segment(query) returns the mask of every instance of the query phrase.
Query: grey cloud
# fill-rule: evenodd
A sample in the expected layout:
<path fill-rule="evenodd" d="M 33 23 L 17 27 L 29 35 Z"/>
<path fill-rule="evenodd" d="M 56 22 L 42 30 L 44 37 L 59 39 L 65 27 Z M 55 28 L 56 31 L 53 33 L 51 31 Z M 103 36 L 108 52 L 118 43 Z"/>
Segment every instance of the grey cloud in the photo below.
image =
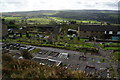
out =
<path fill-rule="evenodd" d="M 82 3 L 78 1 L 79 2 L 75 2 L 78 4 L 82 4 Z"/>
<path fill-rule="evenodd" d="M 92 7 L 92 5 L 84 2 L 85 3 L 80 2 L 76 2 L 78 5 L 88 7 Z"/>
<path fill-rule="evenodd" d="M 47 2 L 42 1 L 39 3 L 45 4 Z"/>
<path fill-rule="evenodd" d="M 111 3 L 113 2 L 109 3 L 111 2 L 105 2 L 101 4 L 108 6 L 109 7 L 118 7 L 118 4 L 116 3 Z"/>
<path fill-rule="evenodd" d="M 102 1 L 92 0 L 94 1 L 87 0 L 81 1 L 83 0 L 65 0 L 65 3 L 61 4 L 62 3 L 56 3 L 57 1 L 53 0 L 2 0 L 0 3 L 2 2 L 2 6 L 1 4 L 0 7 L 3 7 L 1 8 L 0 9 L 2 11 L 21 11 L 30 10 L 34 10 L 38 9 L 37 10 L 41 9 L 45 10 L 43 9 L 58 9 L 56 8 L 61 9 L 67 9 L 65 8 L 70 9 L 89 9 L 87 8 L 91 9 L 95 9 L 93 8 L 98 9 L 117 9 L 117 5 L 118 7 L 117 2 L 116 4 L 114 0 L 112 3 L 112 0 L 111 1 L 111 2 L 106 1 L 104 2 L 101 0 Z M 58 2 L 62 2 L 63 1 L 64 3 L 64 0 L 57 0 L 59 1 Z M 59 4 L 60 5 L 55 5 L 55 4 Z M 61 6 L 65 6 L 66 7 L 61 7 Z"/>
<path fill-rule="evenodd" d="M 12 4 L 16 5 L 19 4 L 23 4 L 20 2 L 5 2 L 8 4 Z"/>
<path fill-rule="evenodd" d="M 110 3 L 106 3 L 107 6 L 113 7 L 117 7 L 118 5 L 119 4 Z"/>

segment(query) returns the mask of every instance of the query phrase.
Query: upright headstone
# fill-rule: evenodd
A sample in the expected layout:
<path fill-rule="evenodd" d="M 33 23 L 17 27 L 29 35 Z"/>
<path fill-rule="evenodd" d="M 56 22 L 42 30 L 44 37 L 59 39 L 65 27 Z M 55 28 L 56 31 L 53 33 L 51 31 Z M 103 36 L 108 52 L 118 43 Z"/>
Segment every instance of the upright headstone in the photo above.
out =
<path fill-rule="evenodd" d="M 22 33 L 19 33 L 20 37 L 22 37 Z"/>
<path fill-rule="evenodd" d="M 80 38 L 80 25 L 78 25 L 78 41 Z"/>

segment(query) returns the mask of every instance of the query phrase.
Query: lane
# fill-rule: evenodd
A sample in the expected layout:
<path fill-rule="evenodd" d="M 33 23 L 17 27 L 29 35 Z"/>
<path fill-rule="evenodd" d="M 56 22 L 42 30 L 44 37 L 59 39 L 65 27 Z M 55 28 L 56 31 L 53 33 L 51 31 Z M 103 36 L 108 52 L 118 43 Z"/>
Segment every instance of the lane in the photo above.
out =
<path fill-rule="evenodd" d="M 84 55 L 84 52 L 75 51 L 62 49 L 49 47 L 44 47 L 32 46 L 38 48 L 39 48 L 43 50 L 52 51 L 56 52 L 63 53 L 75 54 L 79 54 Z M 25 45 L 27 46 L 31 46 L 33 45 Z"/>

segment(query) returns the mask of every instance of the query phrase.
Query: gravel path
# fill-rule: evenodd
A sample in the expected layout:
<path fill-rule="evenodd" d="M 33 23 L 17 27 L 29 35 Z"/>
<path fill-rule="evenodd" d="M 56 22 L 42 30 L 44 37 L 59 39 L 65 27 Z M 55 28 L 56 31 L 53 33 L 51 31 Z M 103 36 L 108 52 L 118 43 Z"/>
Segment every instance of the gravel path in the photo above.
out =
<path fill-rule="evenodd" d="M 82 52 L 69 50 L 60 49 L 56 48 L 48 47 L 38 47 L 44 50 L 52 51 L 61 53 L 65 53 L 74 54 L 72 53 L 76 54 L 80 54 L 83 55 L 85 53 Z"/>

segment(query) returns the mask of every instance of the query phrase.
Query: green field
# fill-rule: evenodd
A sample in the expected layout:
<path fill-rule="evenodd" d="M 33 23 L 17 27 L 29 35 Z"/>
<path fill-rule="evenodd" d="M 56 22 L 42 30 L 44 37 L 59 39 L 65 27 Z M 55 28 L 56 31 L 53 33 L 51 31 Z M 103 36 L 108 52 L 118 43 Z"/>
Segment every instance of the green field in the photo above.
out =
<path fill-rule="evenodd" d="M 55 21 L 60 22 L 64 22 L 62 21 L 66 22 L 69 21 L 73 21 L 85 23 L 90 23 L 88 22 L 95 23 L 101 23 L 97 21 L 92 21 L 91 19 L 91 21 L 79 20 L 66 18 L 54 17 L 48 17 L 54 20 Z"/>
<path fill-rule="evenodd" d="M 28 24 L 50 24 L 52 22 L 62 22 L 75 21 L 78 23 L 82 23 L 80 22 L 85 23 L 90 23 L 88 22 L 92 23 L 95 23 L 100 24 L 100 22 L 96 21 L 94 21 L 90 20 L 92 21 L 79 20 L 67 18 L 53 17 L 39 17 L 41 18 L 36 17 L 34 18 L 26 18 Z M 4 17 L 5 20 L 12 20 L 21 21 L 22 19 L 22 17 Z"/>
<path fill-rule="evenodd" d="M 68 18 L 55 17 L 51 17 L 45 16 L 47 17 L 36 17 L 30 18 L 26 18 L 28 24 L 51 24 L 51 22 L 55 22 L 60 23 L 58 22 L 63 22 L 76 21 L 78 23 L 91 23 L 89 24 L 93 23 L 97 24 L 101 24 L 101 22 L 92 20 L 80 20 Z M 22 17 L 1 17 L 7 20 L 15 20 L 20 22 L 22 19 Z M 111 25 L 116 25 L 116 26 L 120 24 L 113 24 Z M 47 15 L 53 15 L 51 14 L 47 13 L 49 14 Z M 55 13 L 54 12 L 54 14 L 55 14 Z"/>
<path fill-rule="evenodd" d="M 9 20 L 15 20 L 23 18 L 21 17 L 3 17 L 4 19 Z"/>
<path fill-rule="evenodd" d="M 51 20 L 45 17 L 46 18 L 31 18 L 27 19 L 28 24 L 32 22 L 29 21 L 33 21 L 33 23 L 37 23 L 44 24 L 48 24 L 52 21 Z"/>
<path fill-rule="evenodd" d="M 60 12 L 54 12 L 52 13 L 43 13 L 43 15 L 54 15 Z"/>

